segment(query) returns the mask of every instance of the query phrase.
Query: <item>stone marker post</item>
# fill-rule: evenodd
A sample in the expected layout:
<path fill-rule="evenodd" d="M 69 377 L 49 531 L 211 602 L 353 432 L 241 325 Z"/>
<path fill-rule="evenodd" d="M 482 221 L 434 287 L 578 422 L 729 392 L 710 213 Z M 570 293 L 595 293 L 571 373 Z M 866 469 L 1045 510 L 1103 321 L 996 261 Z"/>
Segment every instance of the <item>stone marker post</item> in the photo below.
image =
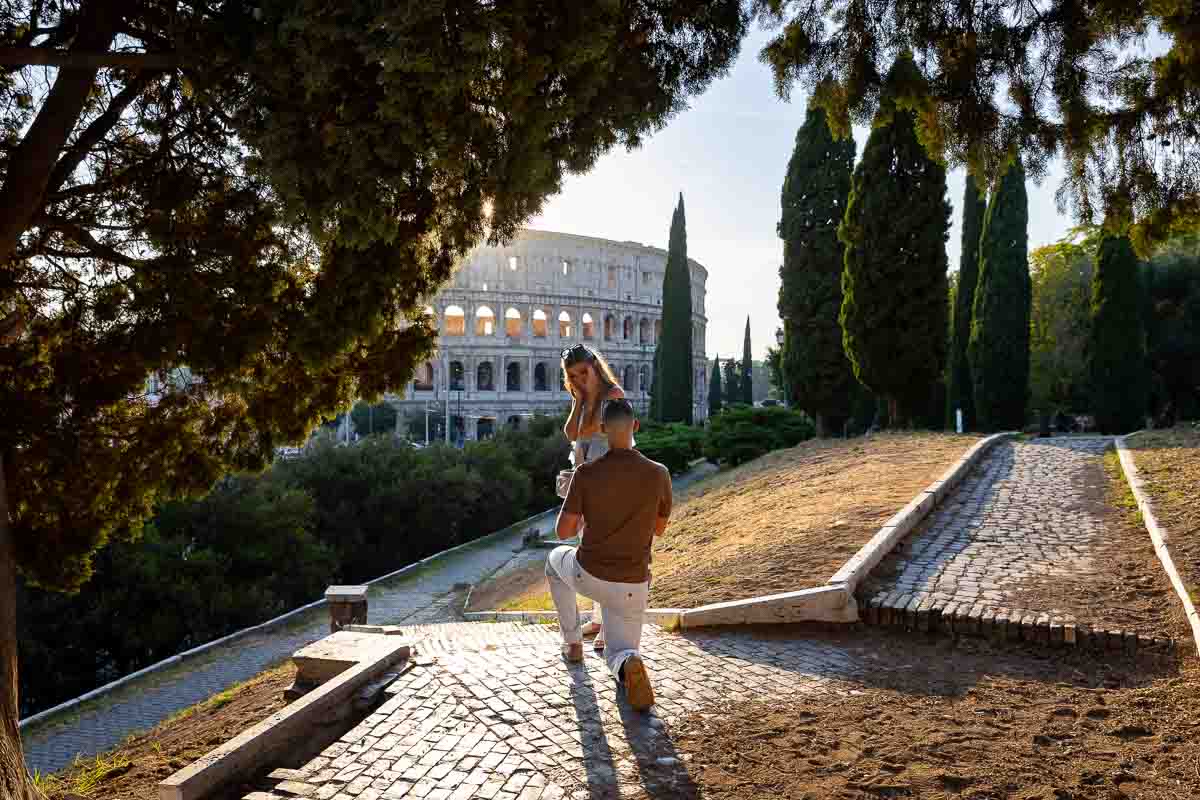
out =
<path fill-rule="evenodd" d="M 326 589 L 325 596 L 330 608 L 330 630 L 334 633 L 350 625 L 366 625 L 368 612 L 367 585 L 351 585 L 349 586 L 331 586 Z"/>

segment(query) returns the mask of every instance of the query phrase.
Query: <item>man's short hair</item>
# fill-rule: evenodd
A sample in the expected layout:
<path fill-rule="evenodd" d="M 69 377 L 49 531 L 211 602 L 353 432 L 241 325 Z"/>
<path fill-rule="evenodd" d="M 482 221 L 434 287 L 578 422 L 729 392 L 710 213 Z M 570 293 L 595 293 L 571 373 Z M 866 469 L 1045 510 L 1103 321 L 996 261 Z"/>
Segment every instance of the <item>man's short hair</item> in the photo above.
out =
<path fill-rule="evenodd" d="M 630 422 L 636 418 L 635 410 L 631 403 L 626 398 L 617 398 L 607 402 L 604 408 L 602 420 L 603 424 L 608 425 L 621 425 L 619 424 Z"/>

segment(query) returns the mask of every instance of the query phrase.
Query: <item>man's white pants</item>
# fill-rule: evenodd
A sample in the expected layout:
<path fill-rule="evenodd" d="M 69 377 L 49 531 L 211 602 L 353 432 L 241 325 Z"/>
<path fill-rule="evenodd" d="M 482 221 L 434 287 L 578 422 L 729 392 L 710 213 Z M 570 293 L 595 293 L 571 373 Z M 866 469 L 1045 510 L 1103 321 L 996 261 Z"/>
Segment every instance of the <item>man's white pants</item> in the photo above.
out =
<path fill-rule="evenodd" d="M 620 677 L 620 668 L 629 657 L 638 653 L 648 595 L 649 583 L 621 583 L 602 580 L 586 572 L 577 562 L 575 546 L 560 546 L 551 551 L 548 557 L 545 570 L 558 615 L 560 627 L 566 644 L 582 642 L 582 633 L 576 594 L 586 597 L 603 607 L 603 623 L 606 643 L 605 652 L 606 664 L 615 677 Z"/>

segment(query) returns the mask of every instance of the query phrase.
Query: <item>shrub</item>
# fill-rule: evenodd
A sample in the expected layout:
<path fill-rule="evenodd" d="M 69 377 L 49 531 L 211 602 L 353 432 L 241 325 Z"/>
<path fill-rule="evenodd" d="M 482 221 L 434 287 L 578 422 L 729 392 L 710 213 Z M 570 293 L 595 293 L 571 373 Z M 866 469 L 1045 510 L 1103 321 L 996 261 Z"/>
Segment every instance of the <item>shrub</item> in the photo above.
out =
<path fill-rule="evenodd" d="M 715 463 L 739 465 L 773 450 L 791 447 L 814 436 L 815 430 L 810 420 L 802 412 L 780 407 L 760 407 L 736 406 L 711 419 L 704 447 L 704 456 Z"/>
<path fill-rule="evenodd" d="M 642 428 L 636 436 L 637 449 L 647 457 L 668 467 L 672 474 L 683 473 L 692 461 L 703 456 L 705 436 L 703 429 L 680 423 L 673 423 L 669 425 L 650 425 Z"/>

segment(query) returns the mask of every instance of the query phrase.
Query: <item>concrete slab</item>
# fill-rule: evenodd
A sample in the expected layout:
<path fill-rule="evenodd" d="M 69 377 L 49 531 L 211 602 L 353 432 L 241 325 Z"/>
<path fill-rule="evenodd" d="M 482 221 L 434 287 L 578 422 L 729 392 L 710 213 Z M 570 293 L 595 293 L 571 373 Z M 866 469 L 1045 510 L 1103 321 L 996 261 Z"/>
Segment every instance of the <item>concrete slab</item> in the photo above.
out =
<path fill-rule="evenodd" d="M 393 636 L 351 631 L 339 631 L 299 650 L 292 656 L 297 668 L 297 682 L 309 684 L 321 684 L 358 663 L 377 660 L 393 653 L 398 658 L 407 658 L 410 653 L 409 644 Z"/>

